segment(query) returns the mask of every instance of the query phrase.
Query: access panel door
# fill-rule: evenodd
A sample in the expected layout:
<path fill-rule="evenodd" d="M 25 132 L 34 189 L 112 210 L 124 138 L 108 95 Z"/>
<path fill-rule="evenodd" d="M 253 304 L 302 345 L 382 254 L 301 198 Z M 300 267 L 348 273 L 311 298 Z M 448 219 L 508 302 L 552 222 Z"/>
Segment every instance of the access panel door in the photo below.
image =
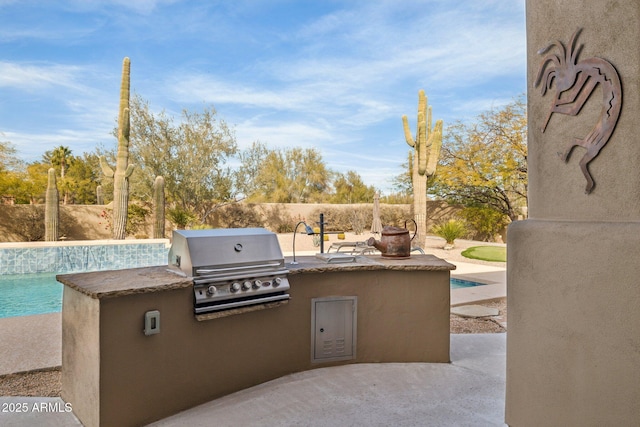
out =
<path fill-rule="evenodd" d="M 337 297 L 317 298 L 312 300 L 312 361 L 317 362 L 355 359 L 357 297 L 353 297 Z"/>

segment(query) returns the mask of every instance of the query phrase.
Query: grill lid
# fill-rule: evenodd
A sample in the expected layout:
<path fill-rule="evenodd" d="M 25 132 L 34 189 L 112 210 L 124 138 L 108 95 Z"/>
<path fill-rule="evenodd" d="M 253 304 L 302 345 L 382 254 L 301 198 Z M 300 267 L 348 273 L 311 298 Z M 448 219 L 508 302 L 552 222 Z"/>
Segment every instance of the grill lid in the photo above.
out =
<path fill-rule="evenodd" d="M 168 263 L 170 268 L 190 277 L 228 275 L 241 272 L 245 270 L 276 270 L 284 268 L 284 258 L 276 234 L 263 228 L 233 228 L 229 229 L 179 230 L 174 230 L 171 248 L 169 252 Z"/>

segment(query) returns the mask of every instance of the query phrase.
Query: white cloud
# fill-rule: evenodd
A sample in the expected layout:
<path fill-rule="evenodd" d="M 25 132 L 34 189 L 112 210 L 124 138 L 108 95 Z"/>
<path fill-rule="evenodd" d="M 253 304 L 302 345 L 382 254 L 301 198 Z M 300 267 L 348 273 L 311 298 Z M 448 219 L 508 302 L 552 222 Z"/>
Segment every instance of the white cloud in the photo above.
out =
<path fill-rule="evenodd" d="M 109 135 L 93 129 L 80 130 L 74 129 L 61 129 L 51 133 L 30 133 L 10 131 L 4 132 L 7 140 L 9 140 L 16 145 L 21 158 L 27 161 L 35 161 L 40 160 L 44 152 L 52 149 L 58 146 L 64 146 L 71 147 L 74 155 L 80 155 L 85 152 L 89 152 L 94 151 L 98 144 L 104 143 L 107 147 L 113 138 L 109 139 Z"/>
<path fill-rule="evenodd" d="M 297 122 L 256 124 L 254 120 L 250 120 L 239 124 L 236 131 L 237 140 L 241 149 L 247 148 L 253 142 L 258 140 L 263 143 L 272 148 L 285 148 L 298 147 L 307 148 L 320 147 L 327 141 L 332 140 L 332 134 L 320 126 L 316 127 L 308 124 Z"/>
<path fill-rule="evenodd" d="M 73 66 L 54 64 L 46 64 L 40 65 L 5 62 L 0 62 L 0 87 L 14 88 L 23 90 L 32 91 L 60 86 L 77 90 L 84 90 L 86 87 L 78 83 L 78 77 L 82 72 L 82 68 L 78 66 Z"/>

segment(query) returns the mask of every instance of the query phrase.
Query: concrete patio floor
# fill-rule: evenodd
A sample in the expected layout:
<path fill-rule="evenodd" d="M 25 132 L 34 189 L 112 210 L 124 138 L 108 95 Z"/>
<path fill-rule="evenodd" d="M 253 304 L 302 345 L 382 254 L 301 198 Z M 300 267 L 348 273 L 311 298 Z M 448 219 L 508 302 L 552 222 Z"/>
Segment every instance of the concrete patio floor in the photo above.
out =
<path fill-rule="evenodd" d="M 328 426 L 504 426 L 506 334 L 451 335 L 451 363 L 357 364 L 311 370 L 286 376 L 209 402 L 152 424 L 157 427 L 186 426 L 298 426 L 321 427 Z M 81 426 L 72 413 L 46 413 L 29 411 L 25 413 L 0 413 L 0 426 Z M 0 404 L 28 402 L 28 407 L 41 402 L 57 402 L 60 407 L 65 406 L 61 399 L 41 398 L 0 397 Z"/>
<path fill-rule="evenodd" d="M 359 426 L 504 426 L 506 334 L 477 334 L 473 335 L 451 335 L 451 364 L 423 363 L 399 364 L 357 364 L 317 369 L 290 375 L 213 401 L 152 424 L 153 427 L 194 426 L 312 426 L 316 427 Z"/>

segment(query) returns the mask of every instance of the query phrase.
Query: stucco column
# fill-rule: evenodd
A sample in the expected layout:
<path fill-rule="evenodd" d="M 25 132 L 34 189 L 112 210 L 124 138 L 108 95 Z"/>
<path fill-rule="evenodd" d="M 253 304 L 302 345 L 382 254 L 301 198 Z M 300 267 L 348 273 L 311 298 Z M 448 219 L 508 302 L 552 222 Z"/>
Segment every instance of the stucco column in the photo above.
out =
<path fill-rule="evenodd" d="M 507 345 L 507 375 L 506 422 L 512 426 L 569 425 L 636 425 L 640 417 L 640 69 L 640 1 L 565 0 L 528 0 L 527 4 L 529 220 L 514 222 L 508 233 L 508 291 L 509 323 Z M 571 141 L 580 143 L 564 161 Z"/>

